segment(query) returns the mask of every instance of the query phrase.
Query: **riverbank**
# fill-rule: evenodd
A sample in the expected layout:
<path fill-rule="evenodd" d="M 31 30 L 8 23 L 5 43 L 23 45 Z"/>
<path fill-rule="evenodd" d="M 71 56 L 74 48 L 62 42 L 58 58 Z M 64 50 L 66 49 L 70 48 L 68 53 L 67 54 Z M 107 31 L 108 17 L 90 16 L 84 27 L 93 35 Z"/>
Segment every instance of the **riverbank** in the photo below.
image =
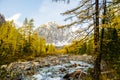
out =
<path fill-rule="evenodd" d="M 57 80 L 61 80 L 61 77 L 63 77 L 70 72 L 74 72 L 75 70 L 79 68 L 79 70 L 82 70 L 82 72 L 87 72 L 83 69 L 86 69 L 90 67 L 92 68 L 93 67 L 92 65 L 93 61 L 92 56 L 88 55 L 84 54 L 86 55 L 71 55 L 65 54 L 62 54 L 58 55 L 51 55 L 44 57 L 38 57 L 32 60 L 28 61 L 20 61 L 20 60 L 16 62 L 13 62 L 8 65 L 2 65 L 1 67 L 5 69 L 8 72 L 4 74 L 2 73 L 0 74 L 4 77 L 2 78 L 9 78 L 11 80 L 11 79 L 16 80 L 23 79 L 21 80 L 26 80 L 32 78 L 32 79 L 34 78 L 35 79 L 40 78 L 37 80 L 49 80 L 53 78 L 53 77 L 57 77 L 59 79 Z M 55 74 L 59 75 L 60 76 L 55 76 Z M 54 71 L 54 75 L 53 73 Z M 48 77 L 49 79 L 47 79 Z"/>

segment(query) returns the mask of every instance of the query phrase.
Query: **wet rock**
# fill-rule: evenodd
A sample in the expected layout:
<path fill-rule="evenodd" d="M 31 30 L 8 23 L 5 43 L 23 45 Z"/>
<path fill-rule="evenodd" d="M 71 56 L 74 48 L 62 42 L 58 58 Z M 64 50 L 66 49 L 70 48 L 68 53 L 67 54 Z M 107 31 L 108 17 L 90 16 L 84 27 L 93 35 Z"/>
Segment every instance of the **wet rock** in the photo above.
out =
<path fill-rule="evenodd" d="M 82 74 L 81 70 L 76 70 L 78 71 L 75 71 L 71 73 L 67 73 L 63 78 L 67 80 L 74 80 L 76 77 L 78 80 L 78 76 L 80 76 L 81 72 Z"/>
<path fill-rule="evenodd" d="M 63 72 L 67 71 L 66 68 L 61 68 L 60 67 L 59 72 Z"/>
<path fill-rule="evenodd" d="M 67 73 L 63 78 L 63 79 L 68 80 L 76 80 L 77 79 L 78 80 L 83 78 L 87 76 L 88 75 L 84 73 L 79 69 L 80 70 L 75 70 L 75 71 L 71 73 Z"/>
<path fill-rule="evenodd" d="M 25 64 L 24 65 L 24 70 L 30 70 L 34 67 L 32 63 L 30 62 Z"/>
<path fill-rule="evenodd" d="M 25 66 L 25 70 L 31 70 L 31 66 L 27 66 L 26 68 Z"/>

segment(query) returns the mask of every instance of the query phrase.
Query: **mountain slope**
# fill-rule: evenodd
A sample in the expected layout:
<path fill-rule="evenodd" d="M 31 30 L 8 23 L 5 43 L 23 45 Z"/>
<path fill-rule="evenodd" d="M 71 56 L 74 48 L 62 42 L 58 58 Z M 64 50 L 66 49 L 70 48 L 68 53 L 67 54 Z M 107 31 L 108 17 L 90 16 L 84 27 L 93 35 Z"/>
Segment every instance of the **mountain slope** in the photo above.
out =
<path fill-rule="evenodd" d="M 69 43 L 77 36 L 78 36 L 78 34 L 74 32 L 73 32 L 71 28 L 66 28 L 68 27 L 64 28 L 59 28 L 58 30 L 58 26 L 60 26 L 56 23 L 50 22 L 47 23 L 42 25 L 40 25 L 40 27 L 35 30 L 38 32 L 39 36 L 44 37 L 46 41 L 48 44 L 51 43 L 56 45 L 57 46 L 61 46 L 65 45 Z"/>

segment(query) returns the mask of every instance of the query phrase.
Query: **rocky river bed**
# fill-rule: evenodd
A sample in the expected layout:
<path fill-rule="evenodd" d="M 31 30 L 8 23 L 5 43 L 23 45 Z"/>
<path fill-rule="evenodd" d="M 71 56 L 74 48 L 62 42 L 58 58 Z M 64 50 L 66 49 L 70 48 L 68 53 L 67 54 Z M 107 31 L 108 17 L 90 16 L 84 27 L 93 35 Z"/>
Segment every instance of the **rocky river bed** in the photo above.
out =
<path fill-rule="evenodd" d="M 92 56 L 86 55 L 71 55 L 65 54 L 67 55 L 63 54 L 65 55 L 57 55 L 47 56 L 43 58 L 39 57 L 34 59 L 35 60 L 27 61 L 21 61 L 13 62 L 8 65 L 2 65 L 1 68 L 5 68 L 5 69 L 7 72 L 4 78 L 6 80 L 73 80 L 73 78 L 82 77 L 79 75 L 83 74 L 87 74 L 87 69 L 89 68 L 93 68 L 93 63 L 92 65 L 93 61 Z M 3 75 L 2 73 L 1 75 Z M 0 80 L 2 80 L 1 78 Z"/>

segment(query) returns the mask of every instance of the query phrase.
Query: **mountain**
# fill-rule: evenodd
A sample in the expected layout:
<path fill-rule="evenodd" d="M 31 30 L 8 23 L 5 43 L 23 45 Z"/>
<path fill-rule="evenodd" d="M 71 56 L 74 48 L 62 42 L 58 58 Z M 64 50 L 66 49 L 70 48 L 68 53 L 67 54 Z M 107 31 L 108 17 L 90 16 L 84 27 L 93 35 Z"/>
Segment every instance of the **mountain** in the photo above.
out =
<path fill-rule="evenodd" d="M 54 22 L 48 22 L 48 23 L 40 25 L 40 27 L 35 30 L 38 32 L 39 36 L 45 38 L 45 39 L 48 44 L 51 43 L 55 45 L 56 46 L 63 46 L 70 43 L 74 38 L 78 36 L 78 33 L 75 32 L 71 29 L 73 28 L 66 28 L 68 27 L 62 28 L 58 28 L 59 25 L 60 27 L 60 25 Z"/>

